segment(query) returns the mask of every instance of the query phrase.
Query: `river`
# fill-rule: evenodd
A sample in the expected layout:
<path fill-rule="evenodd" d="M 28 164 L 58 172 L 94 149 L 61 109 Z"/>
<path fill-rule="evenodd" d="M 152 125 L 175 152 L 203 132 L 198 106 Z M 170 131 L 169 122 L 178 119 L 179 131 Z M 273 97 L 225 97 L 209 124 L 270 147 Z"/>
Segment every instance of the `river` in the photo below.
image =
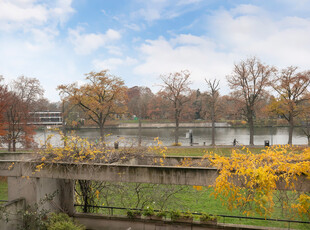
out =
<path fill-rule="evenodd" d="M 288 127 L 264 127 L 264 128 L 255 128 L 254 143 L 256 145 L 264 145 L 264 141 L 268 140 L 271 145 L 287 144 L 288 138 Z M 233 140 L 236 139 L 239 145 L 249 145 L 249 128 L 220 128 L 216 128 L 216 134 L 215 139 L 216 145 L 232 145 Z M 128 145 L 137 144 L 138 136 L 138 129 L 134 128 L 121 129 L 117 128 L 113 129 L 106 129 L 104 133 L 109 134 L 105 139 L 111 146 L 115 141 L 119 142 L 121 146 Z M 149 145 L 154 143 L 154 138 L 159 137 L 165 146 L 170 146 L 174 141 L 174 128 L 143 128 L 141 133 L 143 145 Z M 193 142 L 200 146 L 211 144 L 211 128 L 192 128 L 193 136 Z M 57 146 L 62 144 L 59 134 L 55 131 L 49 130 L 40 130 L 35 136 L 35 141 L 38 143 L 43 143 L 47 136 L 51 134 L 55 136 L 51 140 L 52 144 Z M 82 129 L 75 132 L 79 137 L 86 137 L 90 140 L 95 140 L 99 139 L 99 129 Z M 307 145 L 307 139 L 300 128 L 295 128 L 293 136 L 293 144 L 298 145 Z M 181 142 L 183 146 L 189 146 L 189 140 L 185 136 L 189 129 L 187 128 L 180 128 L 179 134 L 180 134 L 179 142 Z"/>

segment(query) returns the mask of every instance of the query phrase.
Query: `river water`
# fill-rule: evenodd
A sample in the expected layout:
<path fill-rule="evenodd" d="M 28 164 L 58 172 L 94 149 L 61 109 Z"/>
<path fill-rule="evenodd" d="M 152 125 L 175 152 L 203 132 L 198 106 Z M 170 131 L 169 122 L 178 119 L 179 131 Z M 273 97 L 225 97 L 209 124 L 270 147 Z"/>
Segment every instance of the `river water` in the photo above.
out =
<path fill-rule="evenodd" d="M 288 140 L 288 127 L 255 128 L 254 143 L 256 145 L 264 145 L 264 141 L 268 140 L 271 145 L 287 144 Z M 216 145 L 232 145 L 233 140 L 236 139 L 239 145 L 249 145 L 249 128 L 220 128 L 222 127 L 216 129 L 216 138 L 215 136 Z M 121 146 L 128 145 L 137 144 L 138 138 L 138 128 L 132 128 L 122 129 L 116 128 L 114 129 L 106 129 L 104 133 L 108 134 L 105 140 L 112 145 L 115 141 L 119 142 Z M 174 128 L 143 128 L 141 133 L 143 145 L 150 145 L 154 142 L 154 138 L 159 137 L 165 146 L 170 146 L 174 141 Z M 193 141 L 199 145 L 211 145 L 211 128 L 192 128 L 193 136 Z M 36 143 L 44 143 L 48 135 L 54 135 L 51 141 L 53 145 L 58 146 L 62 144 L 59 134 L 56 132 L 51 130 L 38 131 L 35 137 Z M 79 137 L 86 137 L 90 140 L 94 141 L 99 139 L 100 135 L 98 129 L 82 129 L 75 132 Z M 298 145 L 307 145 L 307 139 L 300 128 L 295 128 L 293 136 L 293 144 Z M 182 144 L 182 146 L 189 146 L 189 139 L 186 138 L 186 133 L 190 129 L 186 128 L 180 128 L 179 134 L 180 134 L 179 140 Z"/>

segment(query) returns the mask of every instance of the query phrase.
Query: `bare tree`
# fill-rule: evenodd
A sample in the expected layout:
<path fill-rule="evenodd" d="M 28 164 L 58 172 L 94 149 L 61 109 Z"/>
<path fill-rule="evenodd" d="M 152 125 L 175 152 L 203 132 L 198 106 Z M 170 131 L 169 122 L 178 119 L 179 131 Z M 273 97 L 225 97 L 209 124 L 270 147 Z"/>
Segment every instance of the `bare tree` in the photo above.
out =
<path fill-rule="evenodd" d="M 289 125 L 289 133 L 288 144 L 292 144 L 293 131 L 295 124 L 295 118 L 304 112 L 304 105 L 306 101 L 309 101 L 309 96 L 308 96 L 310 81 L 310 71 L 301 72 L 297 72 L 297 67 L 292 67 L 292 66 L 282 70 L 280 74 L 278 74 L 274 80 L 272 85 L 274 89 L 278 94 L 278 98 L 271 103 L 270 108 L 271 111 L 284 117 L 288 121 Z"/>
<path fill-rule="evenodd" d="M 189 71 L 185 70 L 182 71 L 173 73 L 169 73 L 168 75 L 162 75 L 160 76 L 162 81 L 163 81 L 162 90 L 161 90 L 166 98 L 170 101 L 173 107 L 174 112 L 175 128 L 175 144 L 178 145 L 179 141 L 179 124 L 181 115 L 184 105 L 185 104 L 190 100 L 189 95 L 191 91 L 189 87 L 191 83 L 189 79 L 190 75 Z"/>
<path fill-rule="evenodd" d="M 256 57 L 253 57 L 234 65 L 234 69 L 232 74 L 227 77 L 230 88 L 234 90 L 234 94 L 239 98 L 242 99 L 243 107 L 243 113 L 248 123 L 250 131 L 250 139 L 249 144 L 254 146 L 254 129 L 255 111 L 255 107 L 265 89 L 268 85 L 270 81 L 270 78 L 275 71 L 275 68 L 267 65 L 263 65 Z"/>
<path fill-rule="evenodd" d="M 219 80 L 214 79 L 213 81 L 205 79 L 206 82 L 208 86 L 209 90 L 207 93 L 209 100 L 209 106 L 207 106 L 207 112 L 210 115 L 212 124 L 212 140 L 211 145 L 215 146 L 215 124 L 217 116 L 219 105 L 219 84 Z"/>

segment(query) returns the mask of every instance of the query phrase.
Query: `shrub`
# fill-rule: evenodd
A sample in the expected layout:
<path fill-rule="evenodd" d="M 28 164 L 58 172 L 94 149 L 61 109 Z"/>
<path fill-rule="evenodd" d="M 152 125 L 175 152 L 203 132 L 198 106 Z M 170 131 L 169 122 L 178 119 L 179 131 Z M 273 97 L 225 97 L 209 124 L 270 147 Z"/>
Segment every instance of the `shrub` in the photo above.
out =
<path fill-rule="evenodd" d="M 172 210 L 171 212 L 170 210 L 170 216 L 172 220 L 173 220 L 177 219 L 181 217 L 181 215 L 180 211 L 176 210 Z"/>
<path fill-rule="evenodd" d="M 127 212 L 127 217 L 132 218 L 136 218 L 140 216 L 141 216 L 141 211 L 139 210 L 134 210 L 128 209 Z"/>
<path fill-rule="evenodd" d="M 146 216 L 154 216 L 155 214 L 154 210 L 150 207 L 147 207 L 147 208 L 143 210 L 143 215 Z"/>
<path fill-rule="evenodd" d="M 202 213 L 200 217 L 200 221 L 204 222 L 211 221 L 216 221 L 217 220 L 216 216 L 212 216 L 207 214 L 208 213 Z"/>
<path fill-rule="evenodd" d="M 84 230 L 85 228 L 84 226 L 75 224 L 73 221 L 67 214 L 63 213 L 57 213 L 59 214 L 52 213 L 48 221 L 47 230 Z"/>
<path fill-rule="evenodd" d="M 167 215 L 167 211 L 164 211 L 162 210 L 156 213 L 157 218 L 158 217 L 166 217 Z"/>

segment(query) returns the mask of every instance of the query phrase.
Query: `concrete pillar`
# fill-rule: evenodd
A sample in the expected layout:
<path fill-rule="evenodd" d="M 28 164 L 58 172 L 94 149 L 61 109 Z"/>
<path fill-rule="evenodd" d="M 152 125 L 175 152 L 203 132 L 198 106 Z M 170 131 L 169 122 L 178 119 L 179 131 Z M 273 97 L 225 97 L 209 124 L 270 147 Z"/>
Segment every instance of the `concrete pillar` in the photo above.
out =
<path fill-rule="evenodd" d="M 65 212 L 72 216 L 74 212 L 74 181 L 66 179 L 40 178 L 30 178 L 12 177 L 8 177 L 8 197 L 9 201 L 16 199 L 23 198 L 25 199 L 26 205 L 34 205 L 36 202 L 39 206 L 39 209 L 43 208 L 51 211 L 52 212 Z M 54 198 L 50 201 L 42 202 L 44 200 L 54 194 Z"/>

